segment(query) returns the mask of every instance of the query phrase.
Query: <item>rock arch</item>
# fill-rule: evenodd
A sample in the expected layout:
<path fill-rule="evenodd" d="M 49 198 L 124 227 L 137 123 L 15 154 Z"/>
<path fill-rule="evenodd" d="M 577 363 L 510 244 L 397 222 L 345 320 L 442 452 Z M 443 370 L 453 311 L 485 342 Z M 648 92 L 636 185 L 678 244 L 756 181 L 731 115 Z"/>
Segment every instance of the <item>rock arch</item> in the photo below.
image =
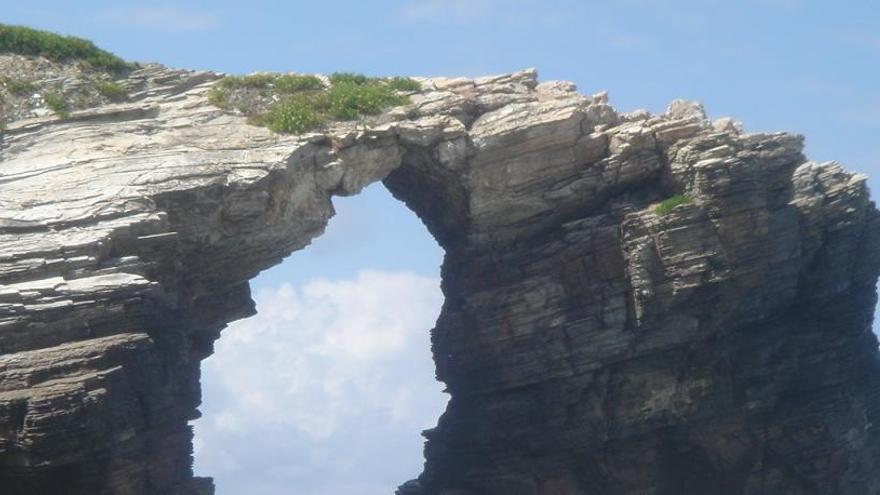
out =
<path fill-rule="evenodd" d="M 205 94 L 217 75 L 147 66 L 129 75 L 141 89 L 130 102 L 76 113 L 64 121 L 46 118 L 10 123 L 0 151 L 0 483 L 13 493 L 54 493 L 179 494 L 211 493 L 211 480 L 192 478 L 189 421 L 199 413 L 199 364 L 226 323 L 253 312 L 247 280 L 320 234 L 332 212 L 331 195 L 350 194 L 379 179 L 418 215 L 447 252 L 442 272 L 446 302 L 432 337 L 437 374 L 452 395 L 448 410 L 427 437 L 425 472 L 401 488 L 402 494 L 718 494 L 837 493 L 873 495 L 880 489 L 880 442 L 871 426 L 880 410 L 876 338 L 871 331 L 880 238 L 880 221 L 862 178 L 833 165 L 806 162 L 800 136 L 745 134 L 731 121 L 709 122 L 699 105 L 676 101 L 664 115 L 617 113 L 602 94 L 584 98 L 569 83 L 538 83 L 534 70 L 488 78 L 424 80 L 425 89 L 409 107 L 394 109 L 369 124 L 340 123 L 326 132 L 296 137 L 276 135 L 206 105 Z M 690 201 L 662 216 L 653 207 L 675 193 Z"/>

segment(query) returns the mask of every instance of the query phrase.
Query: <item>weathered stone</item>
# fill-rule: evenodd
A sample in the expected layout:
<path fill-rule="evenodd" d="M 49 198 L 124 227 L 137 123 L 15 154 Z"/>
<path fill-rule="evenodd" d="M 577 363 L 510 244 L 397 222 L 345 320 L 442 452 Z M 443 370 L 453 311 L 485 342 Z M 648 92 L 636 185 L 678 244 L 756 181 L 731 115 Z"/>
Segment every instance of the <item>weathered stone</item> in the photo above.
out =
<path fill-rule="evenodd" d="M 677 100 L 659 117 L 643 111 L 618 116 L 605 93 L 582 97 L 569 82 L 538 83 L 535 70 L 477 79 L 419 79 L 423 88 L 408 105 L 362 122 L 342 122 L 303 136 L 277 135 L 207 104 L 207 91 L 219 75 L 150 65 L 128 74 L 131 101 L 75 112 L 66 120 L 22 110 L 3 132 L 0 153 L 0 494 L 208 495 L 214 484 L 192 476 L 190 420 L 199 415 L 199 367 L 227 322 L 254 313 L 247 280 L 319 236 L 333 212 L 331 196 L 353 194 L 380 180 L 422 219 L 447 252 L 442 272 L 446 303 L 431 336 L 437 373 L 452 397 L 437 427 L 427 432 L 425 473 L 398 489 L 405 495 L 780 495 L 875 495 L 880 492 L 880 362 L 871 324 L 880 259 L 880 217 L 869 197 L 864 177 L 804 159 L 802 137 L 785 134 L 744 134 L 733 121 L 708 122 L 701 105 Z M 77 70 L 47 61 L 29 61 L 27 69 L 55 77 Z M 660 215 L 655 206 L 677 193 L 692 200 Z M 20 57 L 1 55 L 0 70 L 23 64 Z"/>

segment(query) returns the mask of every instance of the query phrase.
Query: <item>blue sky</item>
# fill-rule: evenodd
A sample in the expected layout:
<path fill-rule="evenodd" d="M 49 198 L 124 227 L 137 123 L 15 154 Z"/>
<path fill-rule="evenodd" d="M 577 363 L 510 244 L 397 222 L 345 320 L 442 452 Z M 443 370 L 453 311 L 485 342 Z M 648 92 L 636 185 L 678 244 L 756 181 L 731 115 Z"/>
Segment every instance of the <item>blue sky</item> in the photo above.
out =
<path fill-rule="evenodd" d="M 612 103 L 620 110 L 645 108 L 658 113 L 674 98 L 701 99 L 711 117 L 732 116 L 743 121 L 748 131 L 786 130 L 807 135 L 807 155 L 816 160 L 836 159 L 850 169 L 870 174 L 872 189 L 880 192 L 880 10 L 875 1 L 751 0 L 610 1 L 512 0 L 247 1 L 134 2 L 124 1 L 4 0 L 0 22 L 23 24 L 86 37 L 128 59 L 240 73 L 262 70 L 311 72 L 358 71 L 374 75 L 481 75 L 537 67 L 543 79 L 571 79 L 586 94 L 608 89 Z M 217 477 L 218 493 L 350 495 L 390 493 L 394 484 L 416 475 L 421 465 L 419 430 L 433 423 L 445 400 L 433 378 L 426 336 L 442 301 L 436 282 L 442 253 L 418 220 L 377 185 L 358 196 L 337 202 L 339 213 L 322 239 L 253 281 L 260 316 L 232 325 L 218 344 L 218 353 L 205 364 L 205 418 L 197 423 L 197 471 Z M 408 308 L 405 315 L 389 320 L 380 309 Z"/>

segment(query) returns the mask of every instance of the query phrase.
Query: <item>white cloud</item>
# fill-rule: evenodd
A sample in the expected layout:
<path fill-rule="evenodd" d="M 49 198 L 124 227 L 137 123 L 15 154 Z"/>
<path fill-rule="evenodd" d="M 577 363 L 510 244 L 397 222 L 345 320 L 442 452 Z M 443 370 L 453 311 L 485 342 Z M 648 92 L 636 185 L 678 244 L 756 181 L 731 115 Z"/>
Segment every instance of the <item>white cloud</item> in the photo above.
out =
<path fill-rule="evenodd" d="M 391 493 L 395 485 L 419 473 L 422 460 L 420 431 L 434 425 L 446 401 L 441 384 L 435 381 L 428 334 L 443 303 L 438 281 L 411 273 L 366 270 L 350 280 L 313 280 L 297 288 L 288 284 L 256 293 L 258 315 L 229 325 L 217 343 L 215 354 L 203 363 L 204 417 L 196 422 L 196 467 L 200 474 L 217 477 L 218 495 L 237 493 L 247 487 L 250 494 L 296 493 L 357 494 L 384 484 L 384 492 Z"/>
<path fill-rule="evenodd" d="M 98 14 L 98 20 L 121 27 L 130 27 L 169 31 L 202 31 L 216 28 L 221 25 L 221 19 L 219 15 L 210 12 L 200 11 L 173 5 L 159 5 L 155 6 L 140 6 L 109 9 Z"/>

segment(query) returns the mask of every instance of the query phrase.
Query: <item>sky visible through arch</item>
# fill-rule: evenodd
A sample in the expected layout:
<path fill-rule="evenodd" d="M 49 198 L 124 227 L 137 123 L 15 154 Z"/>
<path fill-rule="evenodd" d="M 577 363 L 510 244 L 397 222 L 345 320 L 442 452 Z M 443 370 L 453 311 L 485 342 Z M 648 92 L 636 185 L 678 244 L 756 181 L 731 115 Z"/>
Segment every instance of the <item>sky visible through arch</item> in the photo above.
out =
<path fill-rule="evenodd" d="M 572 80 L 586 94 L 608 89 L 612 104 L 623 111 L 645 108 L 658 113 L 675 97 L 701 100 L 711 117 L 732 116 L 743 121 L 747 131 L 791 131 L 807 135 L 807 155 L 816 160 L 838 160 L 847 168 L 871 175 L 870 186 L 880 192 L 880 11 L 875 0 L 616 0 L 512 0 L 242 1 L 0 0 L 0 22 L 27 25 L 85 37 L 128 59 L 239 73 L 261 70 L 312 72 L 355 71 L 376 75 L 483 75 L 537 67 L 543 80 Z M 254 319 L 232 325 L 218 345 L 218 355 L 206 363 L 204 419 L 199 422 L 197 472 L 217 477 L 219 495 L 308 493 L 315 495 L 390 494 L 393 484 L 416 474 L 420 466 L 418 430 L 434 419 L 444 400 L 428 359 L 427 335 L 442 301 L 436 284 L 442 253 L 417 219 L 377 184 L 358 197 L 337 202 L 340 213 L 320 240 L 254 281 L 254 291 L 261 313 Z M 400 315 L 390 320 L 385 313 L 393 309 Z"/>
<path fill-rule="evenodd" d="M 444 253 L 415 215 L 377 182 L 354 197 L 333 199 L 337 212 L 324 234 L 305 249 L 258 276 L 252 283 L 258 314 L 250 319 L 232 323 L 215 346 L 215 354 L 203 363 L 203 419 L 196 422 L 195 460 L 197 473 L 215 478 L 218 495 L 279 495 L 284 494 L 343 495 L 392 494 L 396 486 L 421 472 L 423 439 L 419 432 L 434 426 L 448 399 L 434 378 L 429 335 L 444 299 L 439 287 L 439 267 Z"/>

